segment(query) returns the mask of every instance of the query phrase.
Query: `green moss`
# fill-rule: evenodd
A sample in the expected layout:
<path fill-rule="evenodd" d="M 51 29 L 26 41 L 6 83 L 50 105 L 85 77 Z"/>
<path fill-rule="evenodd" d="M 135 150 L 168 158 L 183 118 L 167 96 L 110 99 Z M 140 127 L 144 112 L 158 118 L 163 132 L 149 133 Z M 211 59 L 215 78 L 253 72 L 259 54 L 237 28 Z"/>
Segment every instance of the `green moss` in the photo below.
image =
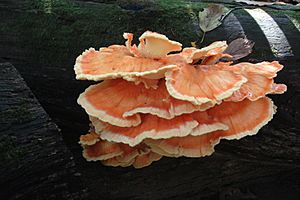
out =
<path fill-rule="evenodd" d="M 122 9 L 117 4 L 106 4 L 102 3 L 96 4 L 77 4 L 64 0 L 52 0 L 51 3 L 52 8 L 50 13 L 44 12 L 45 0 L 27 0 L 27 4 L 29 12 L 24 13 L 19 19 L 20 21 L 16 26 L 17 32 L 22 33 L 19 38 L 21 46 L 30 50 L 28 53 L 35 63 L 54 65 L 69 64 L 74 58 L 73 56 L 92 46 L 96 48 L 118 43 L 124 43 L 122 36 L 123 32 L 132 32 L 138 35 L 146 30 L 151 30 L 163 33 L 174 39 L 181 41 L 186 45 L 190 45 L 190 41 L 198 38 L 197 33 L 191 23 L 191 17 L 188 10 L 193 9 L 196 13 L 206 4 L 192 3 L 188 4 L 181 0 L 171 1 L 158 1 L 158 9 L 148 9 L 136 12 Z"/>
<path fill-rule="evenodd" d="M 19 106 L 14 108 L 14 107 L 8 109 L 0 112 L 0 116 L 1 122 L 3 119 L 3 123 L 8 122 L 6 121 L 10 121 L 13 123 L 20 123 L 20 124 L 25 122 L 29 120 L 32 120 L 32 116 L 33 117 L 27 105 L 27 104 L 24 103 Z"/>
<path fill-rule="evenodd" d="M 293 24 L 299 31 L 300 29 L 300 20 L 298 20 L 295 18 L 291 16 L 287 15 L 286 15 Z"/>
<path fill-rule="evenodd" d="M 1 158 L 0 166 L 3 165 L 8 162 L 18 162 L 20 158 L 22 158 L 24 154 L 21 149 L 17 147 L 16 142 L 16 137 L 8 136 L 4 136 L 0 137 L 0 160 Z"/>
<path fill-rule="evenodd" d="M 165 10 L 183 8 L 201 9 L 207 7 L 208 5 L 208 3 L 200 2 L 190 2 L 182 0 L 162 0 L 158 1 L 159 6 Z"/>
<path fill-rule="evenodd" d="M 170 9 L 174 8 L 185 7 L 187 3 L 185 1 L 181 0 L 159 0 L 158 3 L 161 8 L 166 9 Z"/>
<path fill-rule="evenodd" d="M 293 23 L 282 24 L 285 25 L 290 25 L 295 24 L 292 26 L 296 26 L 299 30 L 300 26 L 300 18 L 299 11 L 287 10 L 280 10 L 280 11 L 269 8 L 266 8 L 265 11 L 273 17 L 282 18 L 289 18 L 289 20 Z"/>
<path fill-rule="evenodd" d="M 147 30 L 152 30 L 165 34 L 170 38 L 181 42 L 185 46 L 190 46 L 190 42 L 199 40 L 201 34 L 197 25 L 197 20 L 193 19 L 192 15 L 197 16 L 199 11 L 208 6 L 208 3 L 198 2 L 189 2 L 182 0 L 163 0 L 155 1 L 157 5 L 138 11 L 132 11 L 123 9 L 115 3 L 77 3 L 67 0 L 27 0 L 26 8 L 28 12 L 23 12 L 16 16 L 15 24 L 7 24 L 11 22 L 0 22 L 0 32 L 14 32 L 18 35 L 18 44 L 25 49 L 32 63 L 41 67 L 48 66 L 60 66 L 72 69 L 75 57 L 85 49 L 91 47 L 97 48 L 113 44 L 123 44 L 124 40 L 122 37 L 123 32 L 132 32 L 138 35 Z M 298 20 L 299 16 L 293 11 L 276 11 L 266 8 L 271 14 L 284 16 L 285 14 L 293 17 Z M 51 9 L 46 7 L 51 5 Z M 232 6 L 227 3 L 226 6 Z"/>
<path fill-rule="evenodd" d="M 275 17 L 285 17 L 283 16 L 287 15 L 296 19 L 299 21 L 300 21 L 300 18 L 299 11 L 287 10 L 281 10 L 279 11 L 274 9 L 268 8 L 263 9 L 271 15 Z"/>
<path fill-rule="evenodd" d="M 132 11 L 123 9 L 115 3 L 76 3 L 66 0 L 27 0 L 27 12 L 23 12 L 15 16 L 15 24 L 7 24 L 11 22 L 0 22 L 1 27 L 0 32 L 15 32 L 18 36 L 18 43 L 22 49 L 25 49 L 27 56 L 31 59 L 29 64 L 39 66 L 42 68 L 49 66 L 59 66 L 67 68 L 71 71 L 76 57 L 85 49 L 92 47 L 97 48 L 113 44 L 123 44 L 124 40 L 122 37 L 123 32 L 133 32 L 137 36 L 146 30 L 156 31 L 165 34 L 170 38 L 181 42 L 185 46 L 190 46 L 190 41 L 198 41 L 200 35 L 196 20 L 193 20 L 192 13 L 197 16 L 199 11 L 208 6 L 208 3 L 196 2 L 189 2 L 182 0 L 163 0 L 155 1 L 157 5 L 138 11 Z M 51 9 L 45 8 L 51 4 Z M 290 14 L 295 12 L 287 12 Z"/>

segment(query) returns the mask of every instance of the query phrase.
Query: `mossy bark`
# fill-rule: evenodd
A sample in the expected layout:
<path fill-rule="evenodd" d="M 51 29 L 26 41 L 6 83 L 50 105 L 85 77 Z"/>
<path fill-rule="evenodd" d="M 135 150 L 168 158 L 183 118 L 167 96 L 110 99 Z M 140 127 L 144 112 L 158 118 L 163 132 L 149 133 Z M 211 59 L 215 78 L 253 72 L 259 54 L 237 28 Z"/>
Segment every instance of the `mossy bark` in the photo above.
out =
<path fill-rule="evenodd" d="M 278 111 L 273 121 L 255 136 L 236 141 L 224 141 L 217 146 L 215 155 L 199 159 L 192 159 L 184 158 L 174 159 L 164 158 L 148 167 L 140 170 L 136 170 L 132 168 L 115 168 L 105 167 L 98 163 L 88 163 L 81 157 L 81 147 L 77 144 L 79 135 L 85 134 L 88 129 L 88 120 L 85 113 L 76 103 L 77 96 L 92 82 L 75 80 L 73 68 L 75 58 L 85 49 L 91 47 L 97 48 L 113 44 L 122 44 L 124 41 L 122 37 L 122 32 L 133 32 L 137 36 L 146 30 L 152 30 L 165 34 L 170 38 L 181 42 L 185 46 L 190 46 L 190 42 L 200 40 L 202 34 L 197 25 L 190 15 L 191 10 L 196 13 L 208 4 L 198 2 L 188 3 L 181 1 L 159 1 L 155 4 L 135 11 L 126 7 L 122 8 L 112 0 L 104 3 L 85 1 L 72 2 L 52 0 L 51 9 L 44 9 L 43 1 L 35 0 L 28 0 L 26 4 L 21 1 L 14 0 L 0 3 L 0 27 L 0 60 L 12 62 L 16 67 L 43 106 L 57 124 L 61 128 L 64 141 L 74 156 L 77 170 L 81 173 L 84 184 L 89 190 L 89 199 L 211 199 L 277 199 L 292 199 L 299 196 L 300 175 L 299 171 L 300 159 L 300 126 L 300 88 L 299 75 L 300 55 L 298 45 L 300 41 L 299 31 L 288 18 L 287 15 L 299 20 L 299 15 L 294 11 L 275 10 L 268 8 L 264 8 L 273 18 L 285 34 L 291 46 L 294 56 L 284 57 L 280 60 L 285 66 L 284 70 L 276 77 L 276 81 L 286 83 L 289 91 L 285 94 L 272 97 L 278 107 Z M 228 16 L 220 27 L 208 33 L 202 45 L 206 45 L 217 40 L 225 40 L 230 41 L 238 37 L 247 37 L 255 42 L 254 52 L 243 61 L 259 61 L 276 59 L 265 36 L 253 18 L 242 9 L 237 9 Z M 19 152 L 11 149 L 11 155 L 22 156 Z M 5 142 L 14 144 L 14 138 L 7 138 Z M 235 4 L 226 4 L 226 6 L 233 8 Z M 277 193 L 284 193 L 288 196 L 281 196 Z M 23 109 L 15 111 L 24 113 Z M 8 115 L 15 116 L 11 111 Z"/>
<path fill-rule="evenodd" d="M 58 128 L 51 120 L 38 102 L 17 71 L 11 64 L 5 63 L 0 64 L 0 94 L 1 98 L 0 103 L 0 161 L 0 199 L 82 199 L 86 192 L 80 180 L 80 174 L 76 168 L 71 152 L 66 147 L 62 139 L 61 134 Z"/>

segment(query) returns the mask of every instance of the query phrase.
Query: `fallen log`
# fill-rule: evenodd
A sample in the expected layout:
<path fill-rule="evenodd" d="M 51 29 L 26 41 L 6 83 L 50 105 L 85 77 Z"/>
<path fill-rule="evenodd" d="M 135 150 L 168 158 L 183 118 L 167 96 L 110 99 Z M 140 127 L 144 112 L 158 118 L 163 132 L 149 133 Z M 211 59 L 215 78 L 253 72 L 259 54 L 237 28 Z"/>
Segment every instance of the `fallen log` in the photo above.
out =
<path fill-rule="evenodd" d="M 300 120 L 299 109 L 300 105 L 299 58 L 300 53 L 298 46 L 300 42 L 299 31 L 289 18 L 297 15 L 291 11 L 280 11 L 269 9 L 265 9 L 282 31 L 291 48 L 284 46 L 280 49 L 282 34 L 273 31 L 266 33 L 253 16 L 243 9 L 237 9 L 230 14 L 219 28 L 207 34 L 204 45 L 216 40 L 224 40 L 231 41 L 236 38 L 245 36 L 256 43 L 253 52 L 245 61 L 279 60 L 285 67 L 275 81 L 285 83 L 288 87 L 288 92 L 283 95 L 272 97 L 279 110 L 271 123 L 265 127 L 255 136 L 245 138 L 239 141 L 223 141 L 216 149 L 216 153 L 209 157 L 198 159 L 181 158 L 177 159 L 164 158 L 148 167 L 140 170 L 104 167 L 98 163 L 86 162 L 81 155 L 81 147 L 77 144 L 79 135 L 85 133 L 88 129 L 88 120 L 83 110 L 75 103 L 78 96 L 91 82 L 75 81 L 73 67 L 75 58 L 86 48 L 93 46 L 97 48 L 115 43 L 124 43 L 121 36 L 124 31 L 132 31 L 137 35 L 147 29 L 154 30 L 167 35 L 172 39 L 177 40 L 188 46 L 190 42 L 198 39 L 200 33 L 195 29 L 185 6 L 174 7 L 146 8 L 137 12 L 123 9 L 113 4 L 83 2 L 73 7 L 52 7 L 52 14 L 46 13 L 41 9 L 32 8 L 28 11 L 14 5 L 6 4 L 0 8 L 6 21 L 0 22 L 4 28 L 0 30 L 0 59 L 14 63 L 16 67 L 46 110 L 62 130 L 64 141 L 74 156 L 76 170 L 81 173 L 84 187 L 88 188 L 88 199 L 245 199 L 298 199 L 300 194 L 299 187 L 300 174 L 299 170 L 300 162 Z M 282 57 L 276 57 L 276 49 L 288 53 Z M 197 6 L 192 7 L 195 12 L 200 11 L 201 3 Z M 276 48 L 272 48 L 274 44 L 280 45 Z M 81 10 L 78 14 L 76 9 Z"/>
<path fill-rule="evenodd" d="M 62 139 L 60 130 L 52 121 L 38 102 L 17 71 L 11 64 L 6 63 L 0 65 L 0 120 L 0 153 L 1 157 L 0 170 L 0 199 L 80 199 L 84 196 L 85 191 L 80 179 L 80 174 L 76 168 L 71 152 L 66 147 Z"/>

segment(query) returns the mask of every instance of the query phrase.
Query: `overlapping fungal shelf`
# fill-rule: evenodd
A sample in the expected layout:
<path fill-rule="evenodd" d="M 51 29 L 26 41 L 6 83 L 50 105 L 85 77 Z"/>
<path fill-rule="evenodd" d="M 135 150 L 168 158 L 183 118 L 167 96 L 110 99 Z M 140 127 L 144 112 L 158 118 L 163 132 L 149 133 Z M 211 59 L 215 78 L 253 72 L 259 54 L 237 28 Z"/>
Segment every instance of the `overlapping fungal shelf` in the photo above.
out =
<path fill-rule="evenodd" d="M 96 50 L 91 48 L 78 57 L 74 69 L 78 80 L 86 80 L 103 81 L 87 88 L 78 98 L 78 102 L 89 116 L 91 123 L 90 132 L 80 137 L 80 143 L 83 148 L 83 155 L 87 161 L 101 161 L 104 165 L 141 168 L 149 165 L 163 156 L 172 157 L 201 157 L 211 155 L 214 151 L 214 146 L 218 144 L 221 139 L 239 139 L 245 136 L 256 134 L 260 128 L 271 120 L 276 111 L 274 104 L 267 94 L 281 94 L 286 91 L 286 85 L 274 83 L 273 79 L 283 67 L 277 61 L 256 63 L 243 63 L 221 62 L 223 57 L 231 58 L 231 55 L 223 53 L 227 47 L 226 41 L 219 41 L 201 49 L 191 47 L 182 49 L 182 44 L 170 40 L 165 36 L 154 32 L 146 31 L 139 39 L 139 46 L 132 45 L 133 34 L 124 32 L 125 45 L 113 45 Z"/>

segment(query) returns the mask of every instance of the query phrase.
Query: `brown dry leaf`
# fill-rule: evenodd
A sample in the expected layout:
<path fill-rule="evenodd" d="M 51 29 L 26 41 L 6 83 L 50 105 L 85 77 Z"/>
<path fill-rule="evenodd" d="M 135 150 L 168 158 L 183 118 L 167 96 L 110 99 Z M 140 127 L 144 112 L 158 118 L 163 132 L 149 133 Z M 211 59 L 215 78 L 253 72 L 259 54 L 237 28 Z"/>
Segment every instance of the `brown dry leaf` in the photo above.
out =
<path fill-rule="evenodd" d="M 224 52 L 225 54 L 229 54 L 233 57 L 229 59 L 231 60 L 237 60 L 241 58 L 245 57 L 250 54 L 255 43 L 252 41 L 245 38 L 239 38 L 234 40 L 228 45 L 228 46 Z"/>
<path fill-rule="evenodd" d="M 225 17 L 231 10 L 227 8 L 222 5 L 214 4 L 212 4 L 201 12 L 199 12 L 199 25 L 201 29 L 203 32 L 207 32 L 211 31 L 216 28 L 222 24 L 222 21 Z"/>

